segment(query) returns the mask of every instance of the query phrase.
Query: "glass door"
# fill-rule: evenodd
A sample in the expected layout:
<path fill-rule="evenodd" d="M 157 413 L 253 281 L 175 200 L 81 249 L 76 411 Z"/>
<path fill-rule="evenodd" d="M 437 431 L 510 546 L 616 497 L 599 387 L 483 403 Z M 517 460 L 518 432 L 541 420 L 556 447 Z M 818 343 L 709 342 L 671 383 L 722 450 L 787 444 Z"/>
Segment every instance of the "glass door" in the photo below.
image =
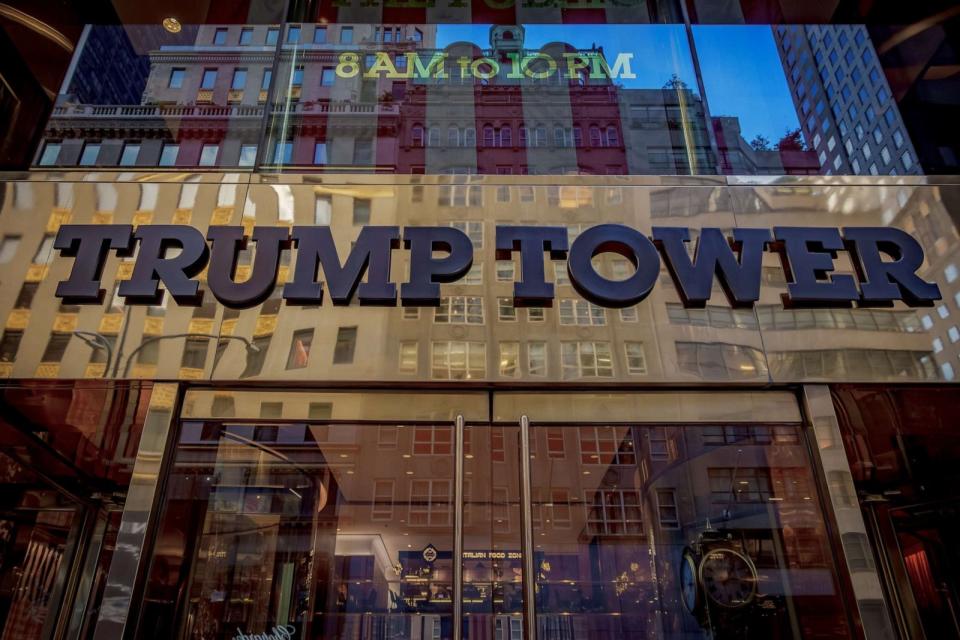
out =
<path fill-rule="evenodd" d="M 838 576 L 801 426 L 776 424 L 658 424 L 638 422 L 531 423 L 530 432 L 536 635 L 539 640 L 570 640 L 575 638 L 678 639 L 852 637 L 841 599 Z"/>
<path fill-rule="evenodd" d="M 452 636 L 453 489 L 453 425 L 425 423 L 361 423 L 210 420 L 183 422 L 162 517 L 163 524 L 151 572 L 152 590 L 160 600 L 184 587 L 177 628 L 163 627 L 164 633 L 186 638 L 284 637 L 289 638 L 444 638 Z M 170 625 L 164 618 L 148 612 L 154 625 Z"/>
<path fill-rule="evenodd" d="M 30 640 L 50 637 L 57 623 L 64 591 L 66 575 L 72 563 L 77 532 L 82 515 L 82 508 L 61 493 L 46 485 L 35 474 L 0 452 L 0 475 L 3 485 L 0 500 L 0 640 Z"/>
<path fill-rule="evenodd" d="M 336 419 L 337 409 L 317 407 L 291 419 L 287 408 L 265 407 L 277 417 L 184 418 L 166 489 L 138 636 L 224 639 L 253 637 L 442 640 L 674 639 L 851 637 L 849 616 L 843 607 L 838 575 L 799 412 L 780 422 L 755 422 L 743 417 L 777 415 L 748 397 L 739 413 L 733 410 L 741 399 L 681 398 L 666 410 L 631 394 L 629 410 L 612 412 L 610 398 L 555 399 L 552 409 L 535 399 L 515 398 L 513 415 L 463 416 L 452 399 L 443 419 Z M 694 413 L 726 415 L 726 420 L 708 421 Z"/>
<path fill-rule="evenodd" d="M 523 621 L 523 575 L 522 531 L 525 523 L 522 507 L 521 482 L 520 425 L 487 424 L 469 424 L 464 429 L 463 468 L 464 473 L 462 580 L 463 639 L 468 640 L 518 640 L 522 637 Z"/>

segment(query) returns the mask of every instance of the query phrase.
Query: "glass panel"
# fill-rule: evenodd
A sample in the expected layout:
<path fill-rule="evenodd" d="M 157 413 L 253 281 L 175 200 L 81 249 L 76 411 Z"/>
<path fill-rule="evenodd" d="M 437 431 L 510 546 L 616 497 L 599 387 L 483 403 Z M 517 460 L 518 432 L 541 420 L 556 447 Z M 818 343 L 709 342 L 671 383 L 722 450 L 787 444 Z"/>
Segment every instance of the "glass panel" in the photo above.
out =
<path fill-rule="evenodd" d="M 278 11 L 255 2 L 241 11 L 208 8 L 188 13 L 196 22 L 171 18 L 152 20 L 145 14 L 129 16 L 120 11 L 124 24 L 101 23 L 99 14 L 85 16 L 94 23 L 79 28 L 75 43 L 66 42 L 73 53 L 69 63 L 46 71 L 58 77 L 52 111 L 45 127 L 45 147 L 33 161 L 40 166 L 238 167 L 252 165 L 243 145 L 257 145 L 261 132 L 269 82 L 260 90 L 262 80 L 272 70 L 274 45 L 269 43 L 270 18 L 279 19 Z M 159 15 L 184 15 L 176 10 L 163 10 Z M 244 26 L 232 23 L 238 18 L 253 22 Z M 50 43 L 43 50 L 60 50 Z"/>
<path fill-rule="evenodd" d="M 79 509 L 62 495 L 46 486 L 35 473 L 4 453 L 0 453 L 0 474 L 4 482 L 3 498 L 0 504 L 0 637 L 30 640 L 43 638 L 55 619 L 60 607 L 63 573 L 71 562 L 69 541 L 72 528 L 80 514 Z M 10 444 L 4 441 L 4 450 Z"/>
<path fill-rule="evenodd" d="M 813 636 L 852 637 L 841 601 L 827 532 L 801 430 L 760 425 L 672 426 L 578 425 L 531 426 L 538 637 L 544 639 L 609 637 L 624 638 L 797 638 Z"/>
<path fill-rule="evenodd" d="M 950 536 L 960 527 L 957 464 L 960 448 L 955 417 L 956 393 L 953 387 L 932 385 L 920 388 L 875 388 L 857 385 L 843 385 L 830 388 L 850 471 L 844 476 L 851 508 L 863 511 L 869 530 L 844 534 L 842 542 L 852 576 L 860 583 L 880 568 L 894 575 L 887 585 L 896 597 L 917 604 L 906 611 L 906 624 L 915 636 L 960 638 L 960 624 L 955 613 L 960 605 L 957 567 L 960 555 Z M 880 609 L 867 623 L 884 620 L 886 609 Z M 884 502 L 869 499 L 877 495 L 889 496 Z M 871 546 L 870 539 L 884 541 Z M 922 503 L 915 499 L 922 494 Z"/>
<path fill-rule="evenodd" d="M 286 41 L 282 48 L 269 128 L 270 168 L 339 172 L 521 175 L 544 174 L 715 173 L 705 116 L 684 31 L 681 25 L 594 25 L 566 33 L 561 44 L 553 26 L 537 24 L 506 26 L 476 24 L 303 25 L 302 29 L 316 33 L 308 44 Z"/>
<path fill-rule="evenodd" d="M 761 3 L 664 0 L 599 4 L 462 1 L 430 5 L 294 3 L 285 16 L 281 5 L 258 0 L 238 7 L 226 2 L 209 2 L 186 14 L 160 4 L 147 12 L 100 11 L 80 5 L 55 13 L 37 4 L 4 17 L 17 35 L 8 42 L 0 107 L 15 133 L 0 143 L 0 167 L 118 165 L 124 140 L 144 143 L 138 166 L 158 166 L 162 141 L 184 143 L 182 165 L 197 167 L 202 143 L 219 143 L 224 150 L 216 166 L 241 167 L 241 144 L 266 144 L 265 165 L 315 171 L 515 175 L 532 173 L 565 174 L 902 175 L 958 173 L 960 146 L 950 115 L 958 100 L 953 70 L 958 65 L 957 15 L 930 3 L 807 6 L 794 0 Z M 95 161 L 81 157 L 84 144 L 103 144 Z M 329 163 L 314 162 L 316 143 L 328 144 Z M 264 118 L 269 122 L 267 140 L 261 140 Z"/>
<path fill-rule="evenodd" d="M 464 456 L 464 482 L 463 635 L 465 640 L 485 640 L 491 637 L 506 640 L 519 637 L 523 619 L 521 532 L 521 516 L 519 496 L 519 426 L 472 425 L 465 428 Z"/>
<path fill-rule="evenodd" d="M 164 501 L 141 627 L 159 635 L 198 638 L 234 638 L 237 634 L 290 633 L 289 637 L 354 638 L 358 637 L 445 638 L 452 637 L 453 429 L 449 424 L 379 424 L 189 421 L 182 424 Z M 171 595 L 181 590 L 188 595 L 183 612 L 177 619 Z M 260 412 L 269 415 L 277 410 L 272 402 Z"/>

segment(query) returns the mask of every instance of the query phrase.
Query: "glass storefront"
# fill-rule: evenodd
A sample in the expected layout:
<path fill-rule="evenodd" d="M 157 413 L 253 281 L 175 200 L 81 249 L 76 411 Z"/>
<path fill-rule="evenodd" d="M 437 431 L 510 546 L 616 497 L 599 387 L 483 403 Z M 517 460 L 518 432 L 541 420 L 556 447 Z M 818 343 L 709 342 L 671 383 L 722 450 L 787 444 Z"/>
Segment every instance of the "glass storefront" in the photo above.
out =
<path fill-rule="evenodd" d="M 0 22 L 10 34 L 9 90 L 19 99 L 2 103 L 5 114 L 28 125 L 4 155 L 7 168 L 138 167 L 174 171 L 186 168 L 331 173 L 494 175 L 834 175 L 891 176 L 956 174 L 960 148 L 949 117 L 956 104 L 956 13 L 906 5 L 889 10 L 843 3 L 814 9 L 794 2 L 760 4 L 677 1 L 565 3 L 462 0 L 424 3 L 332 2 L 284 3 L 254 0 L 245 3 L 207 2 L 198 7 L 113 7 L 100 11 L 37 17 L 6 11 Z M 43 60 L 30 54 L 41 45 L 57 53 Z"/>
<path fill-rule="evenodd" d="M 117 541 L 122 513 L 131 481 L 151 392 L 151 385 L 102 385 L 90 382 L 73 385 L 38 382 L 8 385 L 0 389 L 0 477 L 3 484 L 0 502 L 0 636 L 5 640 L 61 637 L 67 634 L 90 638 L 97 619 Z"/>
<path fill-rule="evenodd" d="M 335 419 L 346 399 L 336 394 L 247 394 L 241 392 L 214 393 L 207 414 L 224 413 L 233 417 L 182 420 L 169 471 L 138 633 L 145 637 L 235 638 L 243 634 L 284 633 L 297 638 L 451 638 L 458 617 L 464 638 L 518 639 L 532 610 L 538 638 L 772 638 L 853 637 L 842 599 L 829 537 L 802 427 L 794 422 L 651 423 L 642 409 L 631 423 L 531 423 L 528 432 L 531 474 L 530 505 L 524 509 L 520 424 L 467 421 L 462 428 L 462 459 L 457 463 L 456 422 Z M 524 606 L 524 587 L 536 595 L 532 606 Z M 522 538 L 527 525 L 533 537 L 529 548 Z M 458 586 L 462 611 L 452 611 Z M 589 412 L 592 398 L 575 399 Z M 523 395 L 510 399 L 518 407 L 526 406 Z M 529 552 L 534 574 L 524 575 Z M 387 402 L 370 393 L 365 402 Z M 258 417 L 242 417 L 259 405 Z M 306 419 L 282 419 L 298 412 Z M 463 578 L 453 577 L 458 562 Z"/>

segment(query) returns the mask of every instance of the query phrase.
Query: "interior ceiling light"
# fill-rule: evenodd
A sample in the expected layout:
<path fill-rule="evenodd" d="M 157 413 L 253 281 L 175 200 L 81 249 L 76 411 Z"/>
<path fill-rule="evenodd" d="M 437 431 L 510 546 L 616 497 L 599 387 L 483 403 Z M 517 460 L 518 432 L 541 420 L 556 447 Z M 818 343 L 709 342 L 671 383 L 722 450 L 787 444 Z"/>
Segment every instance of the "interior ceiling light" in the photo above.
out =
<path fill-rule="evenodd" d="M 168 32 L 173 33 L 178 33 L 182 30 L 182 26 L 180 22 L 177 18 L 173 17 L 167 17 L 162 20 L 162 25 Z"/>
<path fill-rule="evenodd" d="M 10 20 L 18 23 L 52 41 L 67 51 L 72 53 L 74 50 L 74 46 L 70 39 L 53 27 L 44 22 L 9 5 L 4 3 L 0 3 L 0 16 L 4 17 Z"/>

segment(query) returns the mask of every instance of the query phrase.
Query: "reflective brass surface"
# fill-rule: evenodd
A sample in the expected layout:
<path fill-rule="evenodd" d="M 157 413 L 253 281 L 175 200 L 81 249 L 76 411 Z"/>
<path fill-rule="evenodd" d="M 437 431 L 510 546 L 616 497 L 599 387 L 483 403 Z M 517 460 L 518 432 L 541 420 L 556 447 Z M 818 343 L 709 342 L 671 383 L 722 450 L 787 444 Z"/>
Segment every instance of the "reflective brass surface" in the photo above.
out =
<path fill-rule="evenodd" d="M 723 181 L 717 178 L 649 178 L 509 176 L 351 176 L 130 173 L 34 173 L 25 181 L 6 180 L 0 238 L 19 236 L 19 244 L 4 264 L 0 292 L 0 317 L 6 318 L 6 339 L 0 375 L 11 377 L 146 377 L 162 379 L 324 382 L 361 381 L 620 384 L 783 383 L 821 381 L 931 381 L 952 379 L 959 365 L 957 228 L 951 215 L 960 187 L 924 179 L 815 178 Z M 52 219 L 76 223 L 189 223 L 204 231 L 209 224 L 258 225 L 330 224 L 342 259 L 363 224 L 409 226 L 454 225 L 473 235 L 475 269 L 462 280 L 442 287 L 441 308 L 333 307 L 328 300 L 318 307 L 287 307 L 276 295 L 257 307 L 240 311 L 225 309 L 208 296 L 203 307 L 133 307 L 113 295 L 117 281 L 129 275 L 131 260 L 109 256 L 102 281 L 107 296 L 102 306 L 61 307 L 53 294 L 57 283 L 68 275 L 73 260 L 54 255 L 45 239 Z M 927 260 L 920 275 L 939 284 L 944 300 L 933 309 L 887 308 L 839 310 L 783 310 L 780 297 L 786 286 L 778 255 L 765 254 L 761 298 L 754 310 L 731 310 L 718 285 L 706 310 L 685 309 L 665 268 L 650 298 L 627 310 L 592 308 L 568 284 L 563 263 L 545 265 L 547 277 L 557 282 L 554 307 L 539 311 L 511 307 L 510 300 L 520 264 L 496 261 L 493 249 L 496 224 L 565 225 L 571 237 L 591 225 L 612 222 L 631 226 L 648 235 L 652 226 L 719 227 L 823 226 L 828 227 L 890 225 L 909 231 L 923 244 Z M 74 330 L 99 333 L 114 347 L 109 367 L 104 352 L 75 337 Z M 626 262 L 605 253 L 596 260 L 606 277 L 622 275 Z M 407 252 L 393 252 L 393 281 L 406 279 Z M 836 260 L 838 273 L 853 271 L 843 251 Z M 24 283 L 37 283 L 31 299 L 25 305 L 21 293 Z M 243 256 L 238 274 L 247 274 L 256 251 Z M 283 258 L 279 280 L 286 280 L 293 256 Z"/>

